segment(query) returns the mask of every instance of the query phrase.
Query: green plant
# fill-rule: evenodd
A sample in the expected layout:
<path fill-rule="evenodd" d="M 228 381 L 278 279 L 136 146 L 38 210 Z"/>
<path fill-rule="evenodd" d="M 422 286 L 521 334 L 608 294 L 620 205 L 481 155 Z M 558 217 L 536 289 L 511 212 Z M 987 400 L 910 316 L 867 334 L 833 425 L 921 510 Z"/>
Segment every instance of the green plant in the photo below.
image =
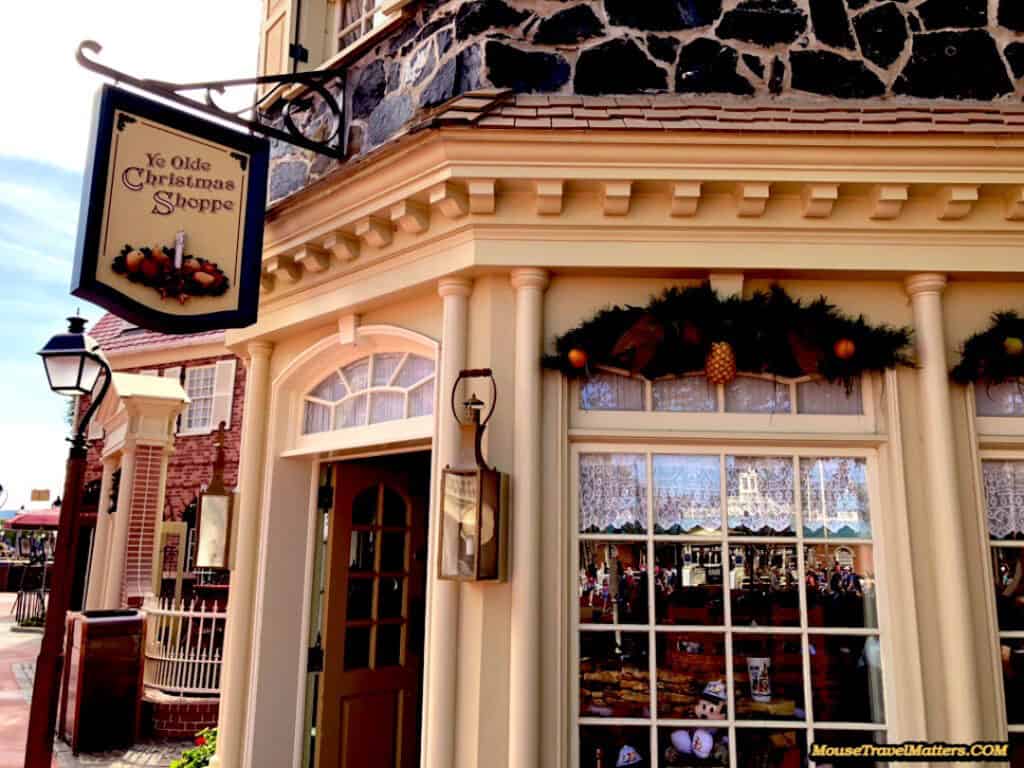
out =
<path fill-rule="evenodd" d="M 206 728 L 196 734 L 195 746 L 185 751 L 181 758 L 172 762 L 170 768 L 204 768 L 209 765 L 210 760 L 216 751 L 217 728 Z"/>

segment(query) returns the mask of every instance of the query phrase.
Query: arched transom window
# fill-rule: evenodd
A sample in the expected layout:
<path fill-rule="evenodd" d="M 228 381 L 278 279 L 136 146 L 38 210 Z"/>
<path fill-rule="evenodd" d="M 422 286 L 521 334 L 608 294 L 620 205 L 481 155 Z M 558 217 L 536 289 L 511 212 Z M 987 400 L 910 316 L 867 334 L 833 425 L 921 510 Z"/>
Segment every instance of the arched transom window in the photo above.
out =
<path fill-rule="evenodd" d="M 362 426 L 433 414 L 435 376 L 435 363 L 432 359 L 411 353 L 383 353 L 371 354 L 332 372 L 305 396 L 303 426 L 303 434 L 311 434 Z"/>

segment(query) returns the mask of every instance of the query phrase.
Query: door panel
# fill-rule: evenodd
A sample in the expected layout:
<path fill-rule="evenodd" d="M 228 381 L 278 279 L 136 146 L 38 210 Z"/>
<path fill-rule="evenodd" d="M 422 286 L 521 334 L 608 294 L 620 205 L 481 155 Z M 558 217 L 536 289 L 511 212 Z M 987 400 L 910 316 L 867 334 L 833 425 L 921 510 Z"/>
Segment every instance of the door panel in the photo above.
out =
<path fill-rule="evenodd" d="M 330 574 L 325 603 L 324 679 L 318 729 L 317 765 L 321 768 L 413 768 L 417 767 L 421 700 L 427 502 L 429 463 L 421 456 L 339 463 L 335 507 L 329 536 Z"/>

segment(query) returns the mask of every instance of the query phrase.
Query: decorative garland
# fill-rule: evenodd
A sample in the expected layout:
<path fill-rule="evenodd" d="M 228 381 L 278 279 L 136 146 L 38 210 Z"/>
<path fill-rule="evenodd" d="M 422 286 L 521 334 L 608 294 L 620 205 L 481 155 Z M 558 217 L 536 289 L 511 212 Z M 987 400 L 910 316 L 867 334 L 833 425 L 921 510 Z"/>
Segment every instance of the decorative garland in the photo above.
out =
<path fill-rule="evenodd" d="M 556 354 L 544 357 L 544 366 L 574 378 L 590 376 L 597 365 L 618 368 L 653 379 L 704 370 L 711 383 L 728 383 L 738 371 L 768 373 L 784 377 L 819 375 L 830 382 L 841 381 L 848 387 L 864 372 L 886 370 L 899 365 L 915 365 L 906 352 L 911 336 L 910 328 L 868 324 L 862 315 L 855 318 L 842 314 L 823 297 L 807 304 L 793 298 L 778 284 L 749 298 L 731 297 L 722 300 L 706 281 L 701 286 L 669 289 L 644 307 L 622 306 L 607 308 L 555 340 Z"/>
<path fill-rule="evenodd" d="M 130 244 L 126 244 L 112 262 L 112 270 L 132 282 L 142 284 L 157 291 L 162 299 L 173 298 L 184 304 L 193 296 L 221 296 L 229 289 L 229 279 L 216 263 L 191 255 L 177 254 L 174 248 L 160 246 L 135 248 Z"/>
<path fill-rule="evenodd" d="M 952 369 L 952 379 L 962 384 L 984 380 L 992 385 L 1024 378 L 1024 320 L 1016 312 L 1006 311 L 993 314 L 989 328 L 970 337 L 964 344 L 961 351 L 961 361 Z"/>

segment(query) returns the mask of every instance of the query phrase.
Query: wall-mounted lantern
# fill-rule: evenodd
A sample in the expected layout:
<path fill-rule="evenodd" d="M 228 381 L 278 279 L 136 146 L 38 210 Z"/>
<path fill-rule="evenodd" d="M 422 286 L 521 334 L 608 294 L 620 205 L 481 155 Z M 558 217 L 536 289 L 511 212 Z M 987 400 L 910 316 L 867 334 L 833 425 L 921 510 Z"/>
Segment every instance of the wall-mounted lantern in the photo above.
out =
<path fill-rule="evenodd" d="M 470 581 L 503 581 L 507 578 L 508 522 L 508 476 L 487 465 L 482 454 L 482 437 L 487 424 L 493 414 L 496 402 L 496 385 L 491 369 L 461 370 L 453 388 L 451 402 L 453 415 L 460 427 L 461 453 L 463 457 L 459 466 L 446 466 L 442 473 L 439 575 L 440 579 Z M 491 384 L 491 403 L 486 417 L 480 418 L 485 404 L 473 394 L 464 402 L 461 416 L 456 408 L 455 399 L 462 379 L 487 378 Z"/>
<path fill-rule="evenodd" d="M 201 494 L 198 507 L 196 524 L 197 540 L 195 566 L 200 568 L 219 569 L 227 569 L 229 565 L 230 540 L 232 521 L 232 494 L 224 487 L 224 464 L 225 422 L 221 421 L 219 425 L 216 445 L 217 453 L 213 469 L 213 476 L 209 485 Z"/>

